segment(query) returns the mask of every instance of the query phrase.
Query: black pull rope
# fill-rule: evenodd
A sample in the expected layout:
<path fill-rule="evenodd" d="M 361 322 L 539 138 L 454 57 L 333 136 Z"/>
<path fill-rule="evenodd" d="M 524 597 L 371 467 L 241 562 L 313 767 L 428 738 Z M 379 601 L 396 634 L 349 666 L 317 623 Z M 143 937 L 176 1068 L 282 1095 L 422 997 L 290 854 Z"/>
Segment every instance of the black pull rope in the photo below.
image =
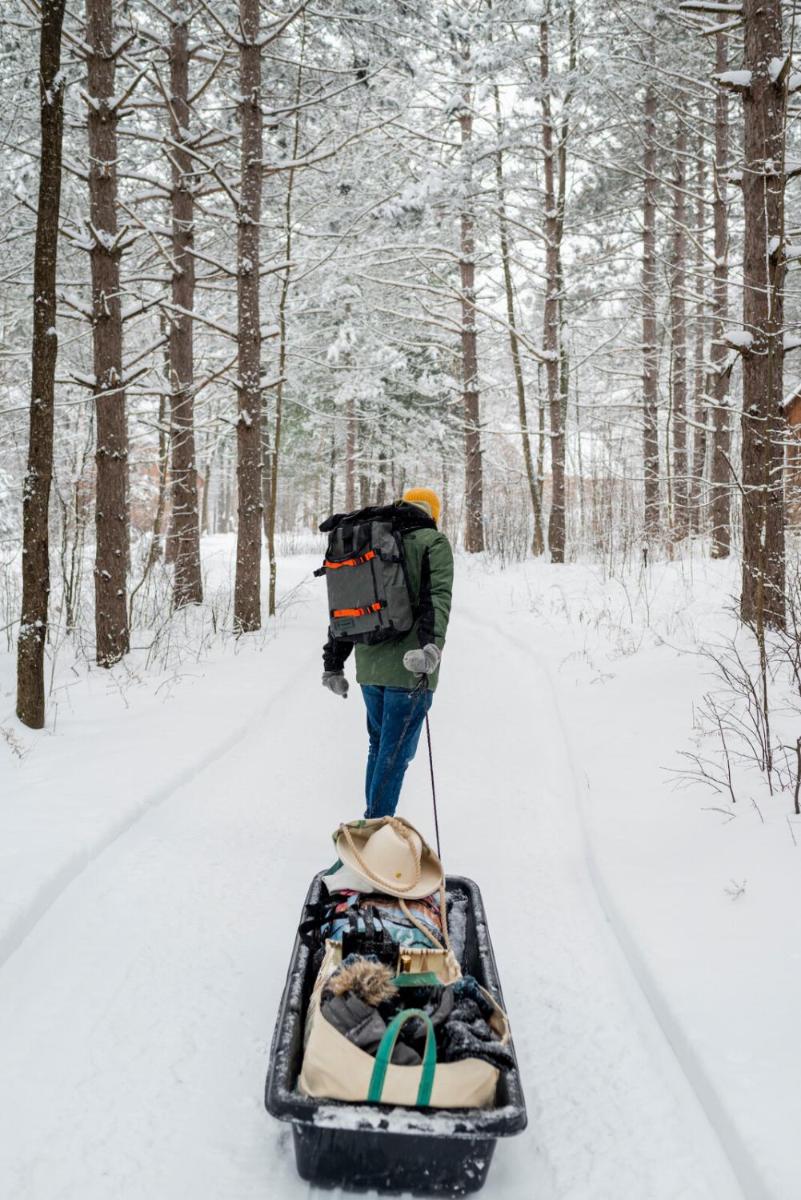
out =
<path fill-rule="evenodd" d="M 441 862 L 440 834 L 439 829 L 437 803 L 433 762 L 431 735 L 429 717 L 427 712 L 425 718 L 430 772 L 432 792 L 433 808 L 436 840 L 438 857 Z"/>
<path fill-rule="evenodd" d="M 435 781 L 430 724 L 428 711 L 426 711 L 425 716 L 426 733 L 431 784 L 437 855 L 441 862 L 441 853 L 440 838 L 436 792 Z M 428 682 L 428 676 L 424 674 L 422 678 L 423 685 L 427 688 Z"/>

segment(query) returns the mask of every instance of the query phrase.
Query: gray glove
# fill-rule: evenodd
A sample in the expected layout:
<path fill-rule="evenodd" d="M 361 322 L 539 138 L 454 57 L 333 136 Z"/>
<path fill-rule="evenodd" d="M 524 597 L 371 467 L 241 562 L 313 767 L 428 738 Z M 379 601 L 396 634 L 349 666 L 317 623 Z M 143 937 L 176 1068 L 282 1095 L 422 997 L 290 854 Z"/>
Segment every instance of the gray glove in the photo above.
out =
<path fill-rule="evenodd" d="M 441 652 L 435 644 L 429 643 L 424 648 L 407 651 L 403 657 L 403 665 L 409 671 L 418 675 L 429 675 L 437 669 L 441 659 Z"/>
<path fill-rule="evenodd" d="M 324 671 L 322 678 L 322 684 L 334 694 L 346 699 L 348 695 L 349 683 L 342 670 L 338 671 Z"/>

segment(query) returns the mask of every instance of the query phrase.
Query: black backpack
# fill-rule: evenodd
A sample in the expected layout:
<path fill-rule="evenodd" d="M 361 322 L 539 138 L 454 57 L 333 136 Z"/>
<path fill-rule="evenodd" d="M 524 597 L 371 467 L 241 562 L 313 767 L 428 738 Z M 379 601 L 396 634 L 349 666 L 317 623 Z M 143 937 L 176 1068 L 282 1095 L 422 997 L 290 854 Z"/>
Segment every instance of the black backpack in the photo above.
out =
<path fill-rule="evenodd" d="M 425 558 L 420 598 L 416 604 L 411 592 L 403 548 L 403 534 L 415 528 L 436 528 L 435 522 L 419 508 L 404 501 L 393 505 L 367 507 L 348 514 L 335 514 L 319 527 L 329 535 L 324 563 L 314 574 L 326 577 L 330 630 L 335 639 L 356 643 L 375 644 L 402 636 L 412 628 L 418 616 L 425 591 L 430 592 L 427 554 Z"/>

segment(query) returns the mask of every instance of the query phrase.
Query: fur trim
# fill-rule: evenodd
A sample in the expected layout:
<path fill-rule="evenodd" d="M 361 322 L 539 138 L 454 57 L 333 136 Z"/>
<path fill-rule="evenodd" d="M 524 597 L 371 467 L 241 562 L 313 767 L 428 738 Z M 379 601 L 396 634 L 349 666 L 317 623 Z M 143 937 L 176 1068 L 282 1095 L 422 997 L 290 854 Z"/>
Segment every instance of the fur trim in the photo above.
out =
<path fill-rule="evenodd" d="M 398 989 L 393 982 L 393 972 L 384 964 L 359 958 L 356 962 L 340 967 L 329 979 L 326 989 L 335 995 L 340 995 L 349 991 L 354 992 L 366 1003 L 374 1007 L 396 995 Z"/>

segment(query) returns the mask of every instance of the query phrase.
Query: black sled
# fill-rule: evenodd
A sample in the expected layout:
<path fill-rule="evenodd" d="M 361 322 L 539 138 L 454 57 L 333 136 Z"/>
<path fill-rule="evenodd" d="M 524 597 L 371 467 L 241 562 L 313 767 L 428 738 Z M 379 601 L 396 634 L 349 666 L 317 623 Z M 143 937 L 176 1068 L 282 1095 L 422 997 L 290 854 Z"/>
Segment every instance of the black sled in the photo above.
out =
<path fill-rule="evenodd" d="M 318 965 L 311 951 L 297 937 L 275 1028 L 265 1089 L 265 1105 L 270 1115 L 292 1124 L 297 1169 L 302 1179 L 319 1186 L 427 1196 L 461 1196 L 480 1190 L 486 1181 L 497 1139 L 521 1132 L 527 1125 L 526 1107 L 517 1069 L 501 1072 L 494 1108 L 449 1110 L 354 1104 L 305 1096 L 296 1089 L 302 1061 L 305 1016 Z M 446 883 L 451 944 L 464 972 L 472 975 L 505 1007 L 479 888 L 467 878 L 449 876 Z M 311 884 L 306 903 L 317 903 L 323 886 L 318 875 Z"/>

